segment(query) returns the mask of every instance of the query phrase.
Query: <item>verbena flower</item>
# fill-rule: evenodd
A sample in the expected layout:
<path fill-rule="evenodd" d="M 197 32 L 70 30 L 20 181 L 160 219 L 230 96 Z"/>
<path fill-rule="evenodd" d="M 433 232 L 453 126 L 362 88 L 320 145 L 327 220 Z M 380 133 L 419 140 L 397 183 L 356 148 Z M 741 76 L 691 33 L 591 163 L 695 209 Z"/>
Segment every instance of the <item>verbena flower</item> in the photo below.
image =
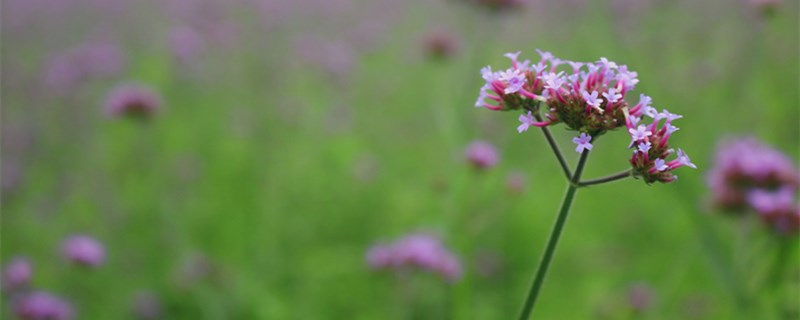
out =
<path fill-rule="evenodd" d="M 63 256 L 69 261 L 76 264 L 88 267 L 96 267 L 102 264 L 105 260 L 106 254 L 103 245 L 92 237 L 85 235 L 74 235 L 64 240 L 61 248 Z"/>
<path fill-rule="evenodd" d="M 157 295 L 153 292 L 146 291 L 142 291 L 134 294 L 132 305 L 132 312 L 136 319 L 160 319 L 164 318 L 164 313 L 162 305 Z"/>
<path fill-rule="evenodd" d="M 29 284 L 33 271 L 30 263 L 27 258 L 21 257 L 17 257 L 13 259 L 3 267 L 2 276 L 2 286 L 4 291 L 10 292 L 27 287 Z"/>
<path fill-rule="evenodd" d="M 542 127 L 563 123 L 570 129 L 581 132 L 580 138 L 573 140 L 579 153 L 592 147 L 590 142 L 593 138 L 620 127 L 625 126 L 632 139 L 628 147 L 634 149 L 630 162 L 633 168 L 633 176 L 642 178 L 646 183 L 675 181 L 676 177 L 671 171 L 684 166 L 696 168 L 686 153 L 680 149 L 676 151 L 669 146 L 668 139 L 679 129 L 672 122 L 683 117 L 665 110 L 659 111 L 651 106 L 652 98 L 640 93 L 638 103 L 631 105 L 625 99 L 629 92 L 633 90 L 638 82 L 637 73 L 604 57 L 594 62 L 578 62 L 559 59 L 548 52 L 538 51 L 541 59 L 536 63 L 518 60 L 520 52 L 505 54 L 512 61 L 509 68 L 497 71 L 488 66 L 480 71 L 485 82 L 480 91 L 475 106 L 497 111 L 522 110 L 517 129 L 520 133 L 528 130 L 530 126 Z M 644 115 L 653 119 L 649 124 L 641 122 Z M 536 118 L 541 110 L 542 120 Z"/>
<path fill-rule="evenodd" d="M 642 283 L 638 283 L 631 285 L 628 289 L 627 296 L 628 304 L 632 310 L 638 313 L 643 312 L 649 309 L 652 305 L 655 298 L 655 293 L 653 289 L 646 284 Z"/>
<path fill-rule="evenodd" d="M 773 230 L 780 235 L 796 234 L 800 228 L 800 204 L 798 204 L 797 192 L 800 182 L 800 175 L 791 160 L 781 152 L 765 145 L 754 138 L 727 139 L 718 145 L 715 157 L 715 166 L 708 173 L 707 182 L 712 194 L 712 201 L 715 206 L 725 212 L 738 213 L 755 212 Z"/>
<path fill-rule="evenodd" d="M 465 154 L 466 159 L 475 167 L 479 169 L 486 169 L 495 166 L 499 161 L 499 156 L 497 150 L 490 143 L 483 141 L 474 141 L 468 145 Z"/>
<path fill-rule="evenodd" d="M 505 183 L 506 189 L 509 193 L 514 194 L 520 194 L 524 192 L 526 187 L 526 177 L 524 173 L 519 171 L 514 171 L 509 173 L 506 177 Z"/>
<path fill-rule="evenodd" d="M 161 108 L 161 98 L 151 89 L 145 86 L 136 84 L 123 84 L 113 89 L 108 95 L 105 102 L 105 110 L 108 115 L 114 117 L 131 116 L 143 118 L 147 118 L 152 115 Z"/>
<path fill-rule="evenodd" d="M 731 212 L 742 212 L 749 207 L 746 197 L 748 192 L 753 189 L 776 190 L 782 187 L 790 187 L 797 188 L 800 181 L 800 174 L 790 159 L 779 151 L 774 149 L 751 137 L 744 138 L 731 138 L 724 140 L 718 144 L 713 161 L 714 165 L 708 173 L 706 181 L 711 191 L 713 204 L 718 208 Z"/>
<path fill-rule="evenodd" d="M 376 245 L 369 249 L 366 256 L 367 262 L 370 267 L 377 270 L 390 269 L 394 270 L 419 269 L 435 273 L 448 282 L 452 282 L 461 278 L 462 270 L 460 262 L 441 242 L 439 238 L 426 234 L 411 234 L 387 245 Z"/>
<path fill-rule="evenodd" d="M 446 59 L 455 55 L 459 49 L 459 41 L 454 35 L 443 30 L 434 30 L 424 38 L 423 48 L 427 56 L 436 59 Z"/>
<path fill-rule="evenodd" d="M 71 305 L 67 302 L 60 298 L 45 292 L 33 292 L 17 298 L 13 301 L 12 306 L 13 312 L 19 319 L 28 320 L 66 320 L 74 318 L 74 311 Z"/>

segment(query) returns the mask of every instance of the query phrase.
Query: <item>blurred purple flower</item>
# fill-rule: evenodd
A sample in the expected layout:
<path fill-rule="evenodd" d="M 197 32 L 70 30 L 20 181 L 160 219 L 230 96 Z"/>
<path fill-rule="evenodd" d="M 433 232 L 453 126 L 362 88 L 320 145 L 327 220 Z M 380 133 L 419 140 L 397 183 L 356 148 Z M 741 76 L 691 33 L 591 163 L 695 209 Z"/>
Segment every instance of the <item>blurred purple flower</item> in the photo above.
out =
<path fill-rule="evenodd" d="M 480 276 L 488 278 L 502 274 L 505 268 L 505 262 L 502 255 L 493 250 L 481 249 L 475 255 L 473 259 L 474 271 Z"/>
<path fill-rule="evenodd" d="M 143 291 L 136 294 L 133 299 L 132 311 L 134 316 L 138 319 L 152 320 L 153 319 L 159 319 L 163 317 L 163 309 L 160 301 L 155 293 Z"/>
<path fill-rule="evenodd" d="M 123 84 L 113 89 L 108 95 L 105 102 L 105 110 L 108 115 L 112 117 L 133 116 L 143 118 L 147 118 L 161 108 L 161 99 L 154 91 L 149 88 L 142 85 L 134 84 Z"/>
<path fill-rule="evenodd" d="M 526 177 L 523 172 L 516 171 L 510 173 L 507 175 L 505 184 L 508 192 L 514 194 L 520 194 L 524 192 L 526 185 Z"/>
<path fill-rule="evenodd" d="M 636 312 L 640 313 L 645 311 L 650 308 L 653 302 L 655 294 L 652 288 L 642 283 L 638 283 L 633 285 L 628 288 L 627 299 L 630 307 Z"/>
<path fill-rule="evenodd" d="M 367 262 L 370 267 L 377 270 L 386 269 L 400 270 L 410 268 L 417 268 L 439 274 L 445 280 L 449 282 L 453 282 L 461 278 L 462 270 L 461 264 L 458 260 L 450 251 L 446 249 L 438 238 L 434 236 L 426 234 L 413 234 L 402 238 L 389 245 L 376 245 L 369 249 L 366 255 Z"/>
<path fill-rule="evenodd" d="M 720 143 L 717 148 L 714 161 L 715 165 L 707 174 L 707 183 L 712 193 L 712 200 L 715 206 L 731 212 L 741 212 L 749 207 L 747 193 L 754 189 L 774 190 L 785 186 L 788 187 L 797 188 L 799 179 L 797 170 L 794 166 L 792 161 L 782 153 L 762 143 L 754 138 L 737 138 L 726 140 Z"/>
<path fill-rule="evenodd" d="M 427 56 L 436 59 L 446 59 L 456 54 L 459 48 L 459 40 L 453 35 L 441 30 L 436 30 L 427 35 L 424 39 L 423 46 Z"/>
<path fill-rule="evenodd" d="M 73 263 L 89 267 L 96 267 L 102 264 L 105 260 L 106 255 L 103 245 L 92 237 L 85 235 L 73 235 L 63 241 L 61 249 L 64 256 L 67 260 Z"/>
<path fill-rule="evenodd" d="M 2 286 L 4 291 L 11 292 L 28 286 L 33 272 L 32 267 L 27 258 L 21 257 L 16 257 L 4 266 L 2 274 Z"/>
<path fill-rule="evenodd" d="M 74 311 L 72 307 L 69 303 L 62 299 L 45 292 L 34 292 L 25 295 L 13 301 L 12 308 L 16 316 L 21 319 L 28 320 L 65 320 L 74 318 Z"/>
<path fill-rule="evenodd" d="M 475 167 L 481 169 L 486 169 L 495 166 L 499 160 L 499 156 L 497 150 L 490 143 L 483 141 L 474 141 L 468 145 L 465 154 L 466 159 Z"/>
<path fill-rule="evenodd" d="M 775 191 L 769 191 L 761 189 L 753 189 L 747 193 L 747 199 L 748 203 L 762 218 L 767 223 L 777 232 L 782 235 L 795 234 L 800 228 L 800 206 L 796 204 L 796 191 L 793 187 L 785 186 Z"/>
<path fill-rule="evenodd" d="M 203 54 L 206 48 L 206 42 L 200 34 L 191 27 L 182 26 L 172 28 L 169 32 L 168 40 L 171 51 L 176 60 L 182 63 L 188 63 L 196 57 Z"/>

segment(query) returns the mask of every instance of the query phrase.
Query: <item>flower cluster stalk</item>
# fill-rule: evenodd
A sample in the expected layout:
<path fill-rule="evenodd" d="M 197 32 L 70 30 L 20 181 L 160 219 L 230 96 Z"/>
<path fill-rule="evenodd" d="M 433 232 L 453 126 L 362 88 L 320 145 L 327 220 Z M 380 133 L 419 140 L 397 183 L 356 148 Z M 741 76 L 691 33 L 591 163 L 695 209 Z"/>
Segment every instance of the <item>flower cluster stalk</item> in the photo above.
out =
<path fill-rule="evenodd" d="M 664 109 L 660 112 L 652 106 L 652 98 L 641 93 L 637 104 L 630 103 L 625 99 L 638 82 L 638 74 L 627 67 L 602 57 L 594 62 L 580 62 L 561 59 L 537 49 L 541 58 L 538 62 L 519 59 L 520 52 L 504 54 L 511 60 L 511 67 L 494 71 L 490 65 L 480 69 L 484 82 L 474 106 L 494 111 L 517 111 L 519 123 L 516 129 L 519 133 L 527 132 L 532 126 L 540 128 L 556 157 L 569 184 L 519 319 L 528 319 L 534 307 L 565 224 L 572 203 L 578 188 L 616 181 L 630 177 L 640 179 L 649 185 L 656 182 L 669 183 L 678 179 L 672 171 L 683 166 L 697 168 L 682 149 L 673 149 L 668 142 L 673 133 L 679 130 L 672 122 L 683 117 Z M 627 147 L 631 150 L 630 169 L 604 177 L 584 181 L 580 180 L 589 153 L 594 147 L 593 143 L 598 137 L 619 128 L 625 128 L 631 139 Z M 548 127 L 561 123 L 578 135 L 571 140 L 580 156 L 575 169 L 571 171 Z"/>
<path fill-rule="evenodd" d="M 578 187 L 578 183 L 589 154 L 589 150 L 584 150 L 575 169 L 575 173 L 572 177 L 563 201 L 555 224 L 551 233 L 544 253 L 542 257 L 534 280 L 530 289 L 521 313 L 519 319 L 528 319 L 532 311 L 545 278 L 550 263 L 562 231 L 572 203 Z"/>

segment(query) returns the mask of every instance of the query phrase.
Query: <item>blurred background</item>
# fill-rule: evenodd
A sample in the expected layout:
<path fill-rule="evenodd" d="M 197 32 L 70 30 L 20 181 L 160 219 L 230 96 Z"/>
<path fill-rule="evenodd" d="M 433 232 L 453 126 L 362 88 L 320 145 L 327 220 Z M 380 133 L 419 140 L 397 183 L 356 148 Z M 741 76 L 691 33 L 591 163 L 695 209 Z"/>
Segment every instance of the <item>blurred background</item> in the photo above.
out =
<path fill-rule="evenodd" d="M 670 143 L 690 154 L 698 169 L 681 168 L 675 183 L 648 185 L 634 178 L 579 190 L 534 315 L 539 319 L 797 319 L 800 281 L 796 233 L 778 233 L 753 210 L 735 214 L 723 213 L 706 181 L 721 140 L 752 136 L 796 166 L 800 147 L 798 1 L 534 0 L 371 0 L 179 0 L 157 1 L 91 0 L 2 0 L 2 318 L 55 319 L 509 319 L 518 314 L 567 185 L 547 143 L 537 129 L 517 134 L 518 115 L 472 108 L 482 82 L 480 67 L 507 68 L 506 52 L 522 51 L 521 58 L 538 61 L 536 47 L 568 60 L 595 61 L 604 56 L 637 72 L 641 81 L 627 100 L 634 104 L 640 92 L 652 97 L 654 107 L 685 115 Z M 629 168 L 628 135 L 621 129 L 596 143 L 583 177 L 597 177 Z M 390 248 L 447 257 L 444 268 L 421 263 L 391 268 L 380 264 L 377 250 Z M 551 128 L 572 165 L 577 158 L 564 125 Z M 479 140 L 489 163 L 476 161 L 466 148 Z M 796 172 L 790 201 L 797 219 Z"/>

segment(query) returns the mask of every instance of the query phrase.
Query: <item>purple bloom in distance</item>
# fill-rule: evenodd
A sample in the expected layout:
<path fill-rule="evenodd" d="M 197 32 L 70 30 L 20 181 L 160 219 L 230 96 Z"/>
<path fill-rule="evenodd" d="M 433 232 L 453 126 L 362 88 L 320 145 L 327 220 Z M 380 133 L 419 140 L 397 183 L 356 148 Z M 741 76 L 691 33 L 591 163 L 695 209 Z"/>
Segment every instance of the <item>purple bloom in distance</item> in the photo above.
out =
<path fill-rule="evenodd" d="M 14 314 L 21 319 L 28 320 L 66 320 L 73 319 L 74 315 L 74 311 L 69 303 L 62 299 L 45 292 L 35 292 L 24 295 L 13 302 L 13 306 Z"/>
<path fill-rule="evenodd" d="M 29 283 L 33 273 L 31 264 L 25 257 L 16 257 L 4 266 L 2 274 L 2 286 L 4 290 L 9 291 L 14 291 L 14 290 L 26 287 Z"/>
<path fill-rule="evenodd" d="M 129 115 L 131 116 L 148 117 L 161 108 L 161 99 L 150 89 L 142 85 L 130 84 L 124 84 L 113 89 L 108 95 L 106 99 L 105 106 L 106 113 L 110 116 L 115 117 L 119 117 Z"/>
<path fill-rule="evenodd" d="M 452 282 L 460 279 L 462 272 L 461 266 L 457 258 L 448 250 L 444 247 L 439 238 L 432 235 L 424 234 L 411 234 L 396 241 L 388 245 L 377 245 L 371 248 L 367 254 L 367 262 L 370 267 L 377 270 L 386 269 L 400 270 L 412 268 L 418 268 L 439 274 L 445 281 Z"/>
<path fill-rule="evenodd" d="M 89 267 L 96 267 L 102 264 L 105 260 L 105 250 L 102 244 L 93 238 L 86 235 L 75 235 L 66 239 L 62 244 L 62 253 L 67 260 L 77 264 Z"/>
<path fill-rule="evenodd" d="M 474 141 L 468 145 L 465 155 L 468 161 L 476 167 L 480 169 L 486 169 L 495 166 L 499 160 L 499 155 L 495 148 L 487 142 L 481 141 Z"/>

